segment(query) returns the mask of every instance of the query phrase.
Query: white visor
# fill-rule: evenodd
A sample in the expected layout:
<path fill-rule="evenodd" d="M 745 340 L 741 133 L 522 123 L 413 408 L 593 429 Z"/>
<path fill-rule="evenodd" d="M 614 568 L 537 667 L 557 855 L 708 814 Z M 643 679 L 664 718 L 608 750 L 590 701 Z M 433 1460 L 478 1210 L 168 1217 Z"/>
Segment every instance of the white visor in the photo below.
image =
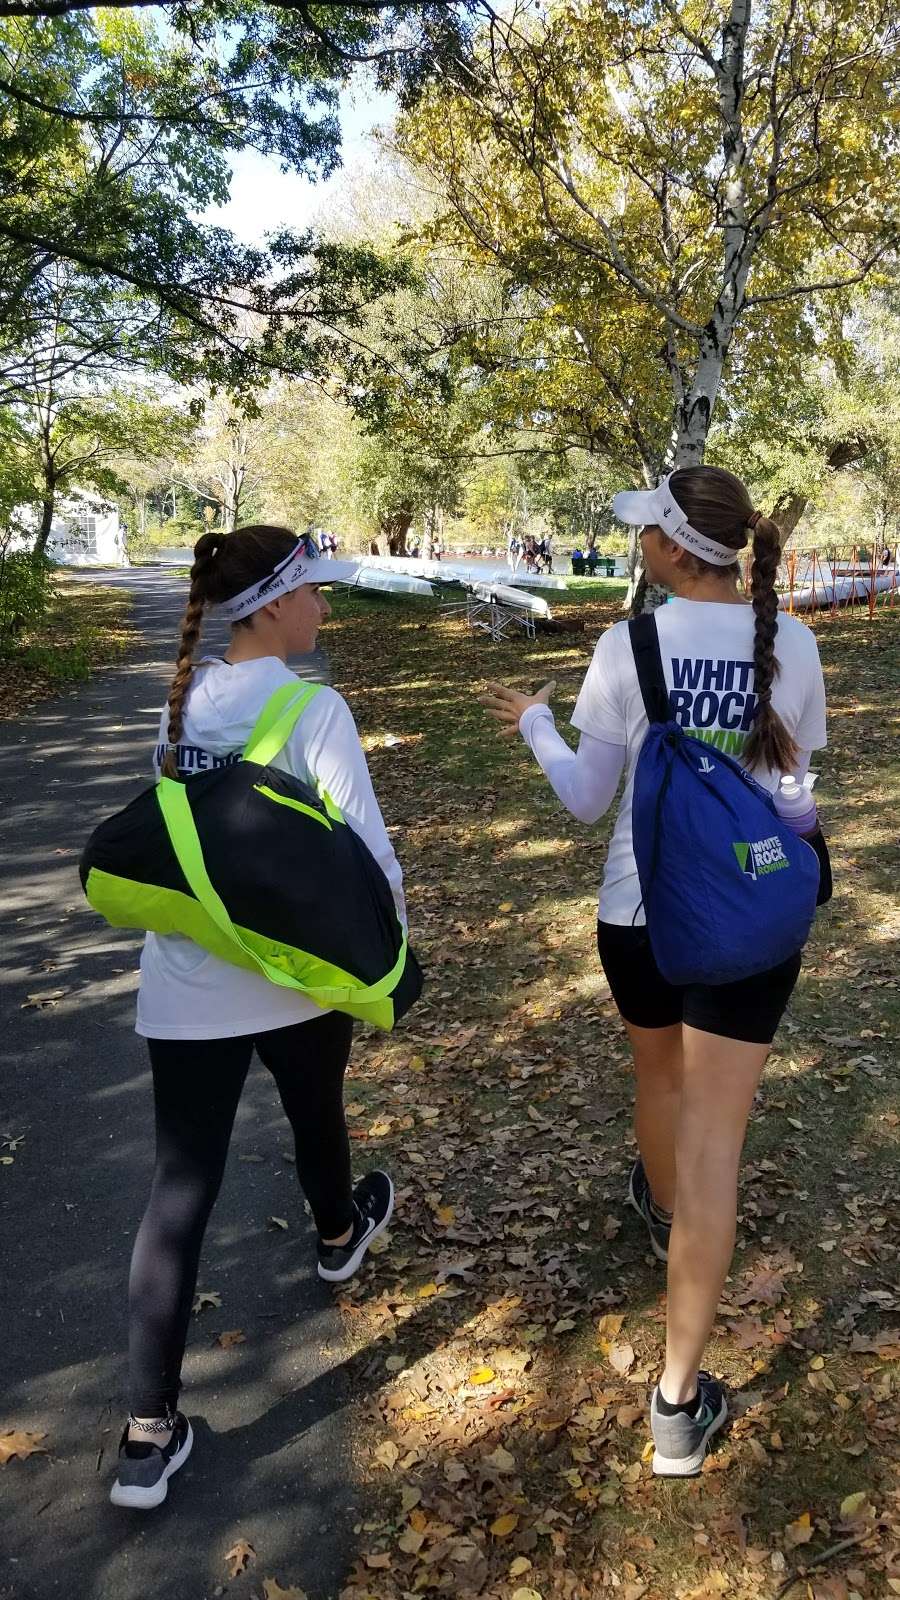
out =
<path fill-rule="evenodd" d="M 739 549 L 724 546 L 696 530 L 688 523 L 686 514 L 678 504 L 670 488 L 670 476 L 667 476 L 654 490 L 622 491 L 614 496 L 612 506 L 614 516 L 627 525 L 639 527 L 656 526 L 668 537 L 696 556 L 715 565 L 727 566 L 737 561 Z"/>
<path fill-rule="evenodd" d="M 240 621 L 269 603 L 307 583 L 326 584 L 350 580 L 357 572 L 359 563 L 322 559 L 317 543 L 310 533 L 301 536 L 295 549 L 276 566 L 272 573 L 237 595 L 215 607 L 216 614 L 230 622 Z"/>

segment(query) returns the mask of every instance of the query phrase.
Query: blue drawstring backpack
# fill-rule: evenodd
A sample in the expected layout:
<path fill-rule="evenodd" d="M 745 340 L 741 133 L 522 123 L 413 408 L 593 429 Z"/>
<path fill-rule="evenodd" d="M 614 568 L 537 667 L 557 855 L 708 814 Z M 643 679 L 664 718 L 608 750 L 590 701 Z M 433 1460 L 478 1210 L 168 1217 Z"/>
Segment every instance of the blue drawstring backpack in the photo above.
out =
<path fill-rule="evenodd" d="M 663 977 L 673 985 L 729 983 L 766 971 L 793 956 L 805 944 L 814 918 L 819 881 L 819 861 L 814 848 L 779 821 L 772 797 L 733 759 L 688 733 L 672 718 L 654 613 L 630 621 L 630 638 L 649 727 L 635 769 L 632 809 L 633 842 L 651 949 Z"/>

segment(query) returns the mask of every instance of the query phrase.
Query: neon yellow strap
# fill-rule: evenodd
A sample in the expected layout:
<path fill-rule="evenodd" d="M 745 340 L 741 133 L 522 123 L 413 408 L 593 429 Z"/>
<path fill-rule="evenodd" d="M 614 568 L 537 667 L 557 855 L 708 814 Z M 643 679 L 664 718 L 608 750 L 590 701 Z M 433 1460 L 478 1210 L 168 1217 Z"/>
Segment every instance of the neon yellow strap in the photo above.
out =
<path fill-rule="evenodd" d="M 269 764 L 283 747 L 306 707 L 323 686 L 319 684 L 307 684 L 297 693 L 296 684 L 286 684 L 274 692 L 263 708 L 243 752 L 243 759 L 262 766 Z M 341 810 L 320 784 L 317 791 L 332 821 L 345 822 Z"/>
<path fill-rule="evenodd" d="M 277 689 L 263 707 L 243 752 L 243 759 L 263 766 L 268 764 L 282 749 L 305 708 L 320 690 L 323 685 L 317 684 L 300 685 L 299 680 Z"/>
<path fill-rule="evenodd" d="M 303 986 L 257 953 L 242 937 L 233 924 L 225 906 L 208 877 L 185 786 L 178 781 L 163 777 L 157 784 L 157 798 L 173 849 L 193 895 L 211 919 L 254 963 L 267 978 L 280 986 L 302 991 L 323 1007 L 342 1004 L 375 1001 L 385 998 L 392 992 L 404 970 L 408 939 L 405 933 L 395 966 L 374 985 Z"/>

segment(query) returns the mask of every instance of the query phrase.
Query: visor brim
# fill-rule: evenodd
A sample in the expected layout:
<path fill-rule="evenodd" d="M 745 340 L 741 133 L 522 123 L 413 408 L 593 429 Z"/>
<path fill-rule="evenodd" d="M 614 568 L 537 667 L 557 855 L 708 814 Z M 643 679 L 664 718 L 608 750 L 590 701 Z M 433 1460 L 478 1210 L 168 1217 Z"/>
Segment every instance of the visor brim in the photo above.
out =
<path fill-rule="evenodd" d="M 620 491 L 613 497 L 612 506 L 613 515 L 620 521 L 629 526 L 640 527 L 655 525 L 657 518 L 655 502 L 655 491 L 651 490 Z"/>
<path fill-rule="evenodd" d="M 304 578 L 305 584 L 314 583 L 321 586 L 348 581 L 355 577 L 358 572 L 360 563 L 356 562 L 332 560 L 321 558 L 315 562 Z"/>

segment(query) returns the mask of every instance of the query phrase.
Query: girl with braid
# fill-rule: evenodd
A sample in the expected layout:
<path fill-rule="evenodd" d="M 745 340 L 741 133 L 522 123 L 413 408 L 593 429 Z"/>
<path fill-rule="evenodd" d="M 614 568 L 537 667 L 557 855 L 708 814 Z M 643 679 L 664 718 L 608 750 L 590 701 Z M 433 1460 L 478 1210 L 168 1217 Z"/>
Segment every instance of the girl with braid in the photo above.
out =
<path fill-rule="evenodd" d="M 136 1031 L 147 1038 L 153 1079 L 157 1152 L 149 1201 L 134 1244 L 129 1287 L 130 1415 L 122 1438 L 112 1503 L 146 1510 L 165 1500 L 169 1477 L 185 1462 L 193 1444 L 190 1423 L 177 1408 L 182 1363 L 204 1232 L 222 1179 L 234 1118 L 254 1049 L 274 1079 L 294 1137 L 298 1177 L 317 1228 L 318 1275 L 327 1281 L 344 1281 L 357 1270 L 371 1242 L 385 1230 L 393 1208 L 393 1186 L 385 1172 L 371 1172 L 353 1187 L 342 1084 L 351 1046 L 352 1018 L 320 1009 L 301 993 L 271 984 L 262 974 L 230 965 L 181 936 L 149 934 L 142 955 Z M 238 760 L 264 705 L 283 684 L 300 682 L 286 664 L 289 654 L 310 652 L 330 609 L 320 585 L 353 576 L 355 563 L 322 560 L 313 539 L 278 527 L 249 526 L 227 535 L 207 532 L 197 541 L 175 675 L 161 724 L 155 768 L 174 778 Z M 382 819 L 351 713 L 341 696 L 326 686 L 309 702 L 274 765 L 329 793 L 380 864 L 391 886 L 399 916 L 406 923 L 401 871 Z M 208 606 L 231 623 L 231 638 L 223 657 L 193 660 Z M 303 871 L 303 862 L 285 861 L 285 871 Z"/>
<path fill-rule="evenodd" d="M 549 704 L 552 682 L 531 696 L 494 684 L 480 699 L 508 737 L 520 732 L 564 806 L 582 822 L 595 823 L 610 806 L 624 772 L 625 781 L 600 892 L 598 934 L 600 960 L 630 1040 L 636 1084 L 635 1131 L 639 1154 L 629 1174 L 627 1200 L 643 1219 L 654 1255 L 668 1263 L 666 1358 L 651 1404 L 655 1472 L 685 1477 L 700 1471 L 710 1437 L 727 1419 L 723 1387 L 699 1367 L 734 1249 L 739 1163 L 751 1106 L 775 1032 L 800 972 L 801 950 L 774 970 L 730 984 L 677 988 L 664 981 L 650 951 L 632 842 L 631 807 L 635 766 L 648 726 L 626 622 L 601 636 L 571 718 L 581 737 L 576 752 L 557 733 Z M 723 469 L 704 466 L 675 471 L 657 489 L 616 495 L 612 509 L 621 520 L 641 528 L 642 559 L 650 582 L 665 586 L 672 598 L 655 613 L 671 716 L 694 736 L 733 756 L 773 793 L 782 775 L 806 776 L 812 752 L 826 744 L 824 685 L 815 639 L 808 627 L 780 611 L 775 583 L 780 556 L 779 530 L 754 507 L 743 483 Z M 751 601 L 741 592 L 739 558 L 752 540 Z"/>

